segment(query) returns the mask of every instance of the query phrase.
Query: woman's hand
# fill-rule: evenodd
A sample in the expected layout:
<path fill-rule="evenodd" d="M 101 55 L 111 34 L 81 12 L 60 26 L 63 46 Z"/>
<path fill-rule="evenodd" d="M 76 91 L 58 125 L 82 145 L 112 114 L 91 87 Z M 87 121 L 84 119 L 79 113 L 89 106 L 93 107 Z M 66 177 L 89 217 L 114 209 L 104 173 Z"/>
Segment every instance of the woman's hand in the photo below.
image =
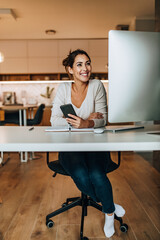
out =
<path fill-rule="evenodd" d="M 72 119 L 70 118 L 66 118 L 67 122 L 73 126 L 71 127 L 78 128 L 90 128 L 94 126 L 94 121 L 90 119 L 85 120 L 77 116 L 70 114 L 67 115 L 70 117 L 72 117 Z"/>
<path fill-rule="evenodd" d="M 91 113 L 88 119 L 89 120 L 98 119 L 102 119 L 103 118 L 103 114 L 99 112 L 93 112 L 95 113 Z"/>

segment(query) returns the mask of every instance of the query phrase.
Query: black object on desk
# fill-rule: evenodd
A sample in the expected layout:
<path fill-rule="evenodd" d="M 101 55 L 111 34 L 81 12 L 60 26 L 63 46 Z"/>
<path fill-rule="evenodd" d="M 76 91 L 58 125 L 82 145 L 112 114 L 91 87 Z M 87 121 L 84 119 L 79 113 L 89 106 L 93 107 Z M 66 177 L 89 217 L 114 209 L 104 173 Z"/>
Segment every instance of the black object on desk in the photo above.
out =
<path fill-rule="evenodd" d="M 32 127 L 28 129 L 30 130 L 28 131 L 32 131 L 34 128 L 35 127 Z"/>

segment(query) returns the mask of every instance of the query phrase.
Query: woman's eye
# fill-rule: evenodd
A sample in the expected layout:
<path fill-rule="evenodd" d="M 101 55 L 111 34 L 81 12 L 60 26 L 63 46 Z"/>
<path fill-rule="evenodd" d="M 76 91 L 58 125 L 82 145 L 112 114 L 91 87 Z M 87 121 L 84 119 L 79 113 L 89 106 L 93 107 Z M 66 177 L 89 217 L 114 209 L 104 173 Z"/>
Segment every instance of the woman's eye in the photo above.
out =
<path fill-rule="evenodd" d="M 90 66 L 92 64 L 89 62 L 87 62 L 86 65 Z"/>
<path fill-rule="evenodd" d="M 78 67 L 82 66 L 82 64 L 78 63 L 80 64 L 77 64 Z"/>

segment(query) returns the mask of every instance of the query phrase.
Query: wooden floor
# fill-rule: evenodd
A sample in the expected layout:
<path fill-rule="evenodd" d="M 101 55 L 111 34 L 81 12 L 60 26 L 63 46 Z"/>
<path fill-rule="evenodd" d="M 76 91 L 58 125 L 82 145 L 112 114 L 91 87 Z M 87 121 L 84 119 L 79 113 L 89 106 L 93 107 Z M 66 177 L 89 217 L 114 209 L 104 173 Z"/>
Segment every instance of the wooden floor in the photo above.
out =
<path fill-rule="evenodd" d="M 67 197 L 75 196 L 79 196 L 79 192 L 73 183 L 70 177 L 57 175 L 56 178 L 52 178 L 52 173 L 46 165 L 44 153 L 41 159 L 30 161 L 27 163 L 20 163 L 17 153 L 12 153 L 10 161 L 5 166 L 0 168 L 0 196 L 2 196 L 3 203 L 0 206 L 0 240 L 79 240 L 79 236 L 81 208 L 77 207 L 55 217 L 53 220 L 56 223 L 52 229 L 48 229 L 45 224 L 45 218 L 48 213 L 60 207 Z M 122 233 L 119 228 L 119 223 L 115 221 L 115 226 L 116 232 L 110 240 L 160 240 L 160 173 L 152 167 L 149 162 L 145 161 L 142 157 L 132 153 L 122 153 L 122 163 L 119 169 L 108 175 L 110 179 L 113 187 L 114 201 L 120 204 L 125 208 L 126 212 L 124 220 L 128 225 L 129 229 L 127 233 Z M 84 234 L 91 240 L 102 240 L 106 239 L 103 232 L 104 214 L 93 208 L 89 207 L 88 215 L 85 219 L 85 225 Z M 51 154 L 52 159 L 57 158 L 56 154 Z M 116 159 L 115 153 L 111 156 Z"/>

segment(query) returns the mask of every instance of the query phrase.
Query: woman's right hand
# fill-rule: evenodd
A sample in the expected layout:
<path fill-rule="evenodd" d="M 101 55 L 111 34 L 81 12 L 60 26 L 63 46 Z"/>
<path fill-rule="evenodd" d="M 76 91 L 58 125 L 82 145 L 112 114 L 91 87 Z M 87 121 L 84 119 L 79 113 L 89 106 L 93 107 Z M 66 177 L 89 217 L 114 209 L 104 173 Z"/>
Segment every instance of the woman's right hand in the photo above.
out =
<path fill-rule="evenodd" d="M 98 119 L 102 119 L 103 117 L 103 113 L 98 112 L 94 112 L 93 114 L 92 112 L 88 118 L 88 120 Z"/>
<path fill-rule="evenodd" d="M 70 114 L 67 115 L 72 118 L 66 118 L 66 119 L 69 124 L 75 128 L 90 128 L 94 127 L 94 121 L 92 120 L 85 119 L 87 120 L 85 120 L 77 116 Z"/>

